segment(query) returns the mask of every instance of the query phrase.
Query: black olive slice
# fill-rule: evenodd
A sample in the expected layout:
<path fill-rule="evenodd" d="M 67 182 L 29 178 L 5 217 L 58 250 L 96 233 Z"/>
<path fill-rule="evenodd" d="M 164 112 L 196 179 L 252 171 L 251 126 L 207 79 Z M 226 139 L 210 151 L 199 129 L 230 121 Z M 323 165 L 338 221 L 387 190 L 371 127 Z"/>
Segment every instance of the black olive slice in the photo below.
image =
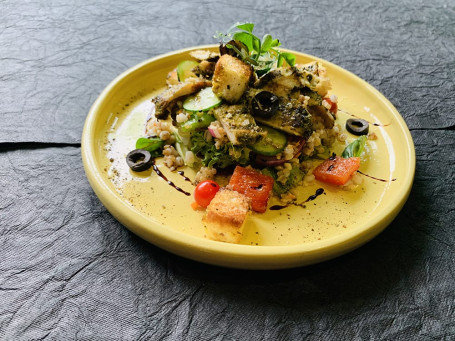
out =
<path fill-rule="evenodd" d="M 369 131 L 369 123 L 366 121 L 362 119 L 348 119 L 346 122 L 346 129 L 351 133 L 358 136 L 363 135 L 367 135 Z"/>
<path fill-rule="evenodd" d="M 150 153 L 146 150 L 140 149 L 135 149 L 127 154 L 126 161 L 128 165 L 133 171 L 140 172 L 144 171 L 148 169 L 152 166 L 153 160 Z"/>
<path fill-rule="evenodd" d="M 272 93 L 267 91 L 261 91 L 253 98 L 252 103 L 253 115 L 267 118 L 273 116 L 279 107 L 279 102 L 280 102 L 278 97 Z"/>

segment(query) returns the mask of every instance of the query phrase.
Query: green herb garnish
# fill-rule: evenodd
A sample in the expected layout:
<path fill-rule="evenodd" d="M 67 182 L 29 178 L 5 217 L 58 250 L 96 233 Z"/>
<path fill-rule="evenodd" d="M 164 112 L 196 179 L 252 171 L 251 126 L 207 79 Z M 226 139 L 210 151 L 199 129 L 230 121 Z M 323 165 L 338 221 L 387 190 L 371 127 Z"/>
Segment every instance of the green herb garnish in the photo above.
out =
<path fill-rule="evenodd" d="M 293 53 L 281 52 L 278 48 L 281 44 L 278 39 L 273 39 L 270 34 L 264 35 L 262 39 L 253 34 L 254 23 L 238 23 L 234 25 L 225 33 L 218 32 L 214 37 L 220 40 L 220 42 L 228 48 L 234 50 L 243 61 L 252 65 L 256 72 L 259 76 L 269 71 L 273 65 L 280 68 L 286 62 L 290 67 L 294 66 L 296 57 Z"/>
<path fill-rule="evenodd" d="M 367 139 L 365 135 L 363 135 L 348 145 L 344 150 L 341 156 L 344 158 L 356 157 L 360 157 L 365 147 L 365 146 Z"/>
<path fill-rule="evenodd" d="M 136 149 L 143 149 L 148 151 L 151 153 L 152 157 L 157 157 L 162 155 L 162 147 L 164 146 L 165 142 L 157 137 L 152 137 L 148 138 L 140 137 L 136 142 Z"/>

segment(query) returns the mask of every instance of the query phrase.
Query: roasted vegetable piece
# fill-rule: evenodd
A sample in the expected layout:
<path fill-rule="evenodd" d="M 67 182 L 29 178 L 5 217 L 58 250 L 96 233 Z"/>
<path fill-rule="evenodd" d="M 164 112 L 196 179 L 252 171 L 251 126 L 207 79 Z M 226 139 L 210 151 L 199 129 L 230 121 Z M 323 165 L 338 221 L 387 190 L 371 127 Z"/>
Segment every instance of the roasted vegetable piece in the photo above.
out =
<path fill-rule="evenodd" d="M 272 177 L 260 173 L 252 169 L 249 169 L 237 166 L 234 171 L 229 183 L 229 187 L 233 190 L 243 194 L 247 197 L 251 199 L 251 206 L 252 210 L 261 213 L 265 212 L 267 208 L 267 204 L 272 190 L 274 181 Z"/>
<path fill-rule="evenodd" d="M 319 165 L 314 169 L 313 173 L 316 179 L 320 181 L 335 185 L 345 185 L 348 181 L 359 168 L 360 164 L 360 157 L 341 158 L 343 157 L 334 156 L 329 158 Z"/>

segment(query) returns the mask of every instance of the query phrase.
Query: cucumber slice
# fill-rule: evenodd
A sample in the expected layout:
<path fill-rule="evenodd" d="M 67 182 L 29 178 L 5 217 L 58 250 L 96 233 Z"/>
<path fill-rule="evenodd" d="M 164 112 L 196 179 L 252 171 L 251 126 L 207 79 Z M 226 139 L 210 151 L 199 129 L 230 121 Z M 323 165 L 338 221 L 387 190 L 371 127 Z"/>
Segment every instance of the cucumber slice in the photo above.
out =
<path fill-rule="evenodd" d="M 192 114 L 190 119 L 180 125 L 180 130 L 184 133 L 190 133 L 196 130 L 204 128 L 207 128 L 211 123 L 212 122 L 216 120 L 214 116 L 208 113 L 202 112 L 199 112 Z"/>
<path fill-rule="evenodd" d="M 194 68 L 198 66 L 199 63 L 195 61 L 186 60 L 181 62 L 180 62 L 177 67 L 177 73 L 178 79 L 179 81 L 183 81 L 188 78 L 191 77 L 196 77 L 196 76 L 193 71 Z"/>
<path fill-rule="evenodd" d="M 260 127 L 268 133 L 265 136 L 261 138 L 254 144 L 249 147 L 257 154 L 268 156 L 274 156 L 283 151 L 287 145 L 287 136 L 282 132 L 270 127 L 261 125 Z"/>
<path fill-rule="evenodd" d="M 220 104 L 222 100 L 214 94 L 211 87 L 208 87 L 201 90 L 195 95 L 190 96 L 186 98 L 183 104 L 183 108 L 187 111 L 192 112 L 202 111 L 206 111 Z"/>

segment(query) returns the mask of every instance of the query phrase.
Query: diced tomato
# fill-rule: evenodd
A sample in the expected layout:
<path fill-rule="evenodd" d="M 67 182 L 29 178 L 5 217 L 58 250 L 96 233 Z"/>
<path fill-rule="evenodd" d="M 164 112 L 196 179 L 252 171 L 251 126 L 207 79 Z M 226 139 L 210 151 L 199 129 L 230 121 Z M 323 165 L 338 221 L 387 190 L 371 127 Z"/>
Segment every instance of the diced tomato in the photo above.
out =
<path fill-rule="evenodd" d="M 320 181 L 335 185 L 344 185 L 352 176 L 359 168 L 360 164 L 360 158 L 358 157 L 344 158 L 336 156 L 337 157 L 332 157 L 326 160 L 315 168 L 313 172 L 316 179 Z"/>
<path fill-rule="evenodd" d="M 201 182 L 200 182 L 195 189 L 194 194 L 194 196 L 196 203 L 202 207 L 207 207 L 216 194 L 220 188 L 220 186 L 215 182 L 211 180 L 206 180 Z"/>
<path fill-rule="evenodd" d="M 333 113 L 334 114 L 338 113 L 337 112 L 337 103 L 332 101 L 331 101 L 330 97 L 325 97 L 324 99 L 330 106 L 330 107 L 329 111 Z"/>
<path fill-rule="evenodd" d="M 243 194 L 251 199 L 251 210 L 262 213 L 266 211 L 268 202 L 273 186 L 274 180 L 272 177 L 259 173 L 256 171 L 251 169 L 247 169 L 237 165 L 230 180 L 229 185 L 231 189 Z"/>

